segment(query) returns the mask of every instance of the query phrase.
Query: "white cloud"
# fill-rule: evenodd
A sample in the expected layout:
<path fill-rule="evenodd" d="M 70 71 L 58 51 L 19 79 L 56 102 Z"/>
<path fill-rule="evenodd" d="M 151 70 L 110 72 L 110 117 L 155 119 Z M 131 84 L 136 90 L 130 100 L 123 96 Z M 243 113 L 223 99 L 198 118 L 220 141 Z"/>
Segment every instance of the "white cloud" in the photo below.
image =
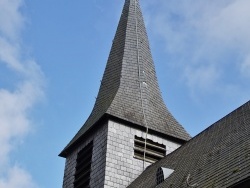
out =
<path fill-rule="evenodd" d="M 250 46 L 250 34 L 249 36 L 250 31 L 250 27 L 249 23 L 250 17 L 249 9 L 250 3 L 248 0 L 239 0 L 235 1 L 230 2 L 232 3 L 226 5 L 216 12 L 216 14 L 211 16 L 205 19 L 209 22 L 203 23 L 206 30 L 207 29 L 207 33 L 212 37 L 226 43 L 228 45 L 236 45 L 239 47 L 245 48 L 245 47 L 249 48 Z"/>
<path fill-rule="evenodd" d="M 21 71 L 21 72 L 25 71 L 22 69 L 24 68 L 21 63 L 20 63 L 18 59 L 19 57 L 19 47 L 15 44 L 12 43 L 5 38 L 1 36 L 0 37 L 0 50 L 1 48 L 0 56 L 0 60 L 8 66 L 8 68 L 10 68 L 16 71 Z"/>
<path fill-rule="evenodd" d="M 241 67 L 241 72 L 248 77 L 250 77 L 250 54 L 244 59 L 243 64 L 242 62 L 240 69 Z"/>
<path fill-rule="evenodd" d="M 244 79 L 250 79 L 249 63 L 250 51 L 250 26 L 249 22 L 250 18 L 250 13 L 249 9 L 250 5 L 250 0 L 213 0 L 209 1 L 197 0 L 183 0 L 179 1 L 171 0 L 167 1 L 164 0 L 152 1 L 145 2 L 146 9 L 148 6 L 148 14 L 151 14 L 149 24 L 157 35 L 164 39 L 167 53 L 171 55 L 175 62 L 171 62 L 182 71 L 186 84 L 192 92 L 200 93 L 210 89 L 214 92 L 224 93 L 229 88 L 235 88 L 249 94 L 249 89 L 245 87 L 238 87 Z"/>
<path fill-rule="evenodd" d="M 26 171 L 21 168 L 17 166 L 15 166 L 13 167 L 8 169 L 7 175 L 4 179 L 0 179 L 0 187 L 3 188 L 37 188 L 37 186 L 33 183 L 32 178 Z"/>
<path fill-rule="evenodd" d="M 219 75 L 219 73 L 217 72 L 215 67 L 196 67 L 193 69 L 190 68 L 192 67 L 188 67 L 185 71 L 185 76 L 187 79 L 186 81 L 188 86 L 191 88 L 195 88 L 201 91 L 208 92 L 210 92 L 210 89 L 214 87 L 214 84 L 217 79 L 218 79 Z M 194 92 L 196 91 L 191 91 Z"/>
<path fill-rule="evenodd" d="M 20 142 L 32 129 L 32 122 L 29 118 L 29 112 L 34 106 L 44 95 L 44 79 L 43 74 L 36 62 L 31 57 L 24 57 L 24 52 L 22 51 L 20 33 L 25 24 L 25 20 L 20 10 L 24 3 L 24 0 L 0 0 L 0 63 L 8 68 L 13 76 L 17 74 L 19 79 L 14 89 L 10 90 L 6 88 L 0 88 L 0 144 L 1 148 L 0 157 L 0 188 L 32 188 L 36 187 L 30 174 L 25 170 L 17 165 L 13 165 L 13 161 L 10 161 L 10 154 Z"/>
<path fill-rule="evenodd" d="M 20 10 L 20 9 L 24 2 L 23 0 L 0 0 L 0 22 L 1 24 L 0 29 L 0 33 L 4 35 L 6 38 L 11 39 L 16 39 L 19 37 L 19 33 L 20 31 L 23 27 L 24 18 L 21 13 Z"/>

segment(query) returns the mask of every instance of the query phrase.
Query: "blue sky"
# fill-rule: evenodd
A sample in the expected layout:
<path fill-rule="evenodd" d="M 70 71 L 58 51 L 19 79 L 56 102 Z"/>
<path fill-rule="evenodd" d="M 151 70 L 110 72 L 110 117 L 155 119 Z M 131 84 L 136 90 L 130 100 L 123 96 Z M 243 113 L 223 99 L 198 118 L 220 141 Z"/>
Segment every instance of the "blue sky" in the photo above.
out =
<path fill-rule="evenodd" d="M 0 143 L 1 147 L 0 160 L 0 188 L 40 188 L 61 187 L 62 183 L 64 166 L 64 159 L 57 156 L 78 130 L 91 112 L 98 90 L 124 1 L 120 0 L 96 0 L 88 1 L 76 0 L 72 1 L 60 0 L 0 0 Z M 201 0 L 160 0 L 156 1 L 146 0 L 141 0 L 141 4 L 147 29 L 158 78 L 164 100 L 170 110 L 176 118 L 186 129 L 193 136 L 224 116 L 250 99 L 250 89 L 249 85 L 250 77 L 250 13 L 248 9 L 250 2 L 246 0 L 213 0 L 205 2 Z"/>

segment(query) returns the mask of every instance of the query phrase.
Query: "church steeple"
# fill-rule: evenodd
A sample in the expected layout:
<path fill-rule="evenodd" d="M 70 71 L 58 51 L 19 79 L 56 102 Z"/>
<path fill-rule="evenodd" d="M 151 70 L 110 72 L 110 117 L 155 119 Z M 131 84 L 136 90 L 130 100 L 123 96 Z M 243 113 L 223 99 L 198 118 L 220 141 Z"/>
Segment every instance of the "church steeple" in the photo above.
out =
<path fill-rule="evenodd" d="M 147 35 L 141 11 L 139 4 L 139 0 L 125 0 L 124 6 L 117 30 L 113 42 L 96 101 L 93 109 L 88 119 L 79 131 L 59 155 L 66 158 L 63 184 L 63 188 L 96 187 L 116 187 L 125 188 L 149 165 L 157 161 L 173 151 L 187 141 L 190 137 L 184 129 L 175 119 L 168 110 L 165 105 L 161 96 L 156 76 L 155 69 L 151 54 Z"/>
<path fill-rule="evenodd" d="M 146 127 L 150 130 L 159 132 L 174 138 L 186 141 L 191 137 L 189 135 L 171 114 L 166 107 L 163 101 L 158 84 L 147 35 L 139 2 L 139 0 L 126 0 L 123 9 L 117 30 L 115 35 L 110 53 L 103 77 L 97 98 L 91 114 L 83 126 L 60 155 L 64 156 L 69 148 L 88 131 L 103 117 L 107 115 L 113 117 L 141 126 Z"/>

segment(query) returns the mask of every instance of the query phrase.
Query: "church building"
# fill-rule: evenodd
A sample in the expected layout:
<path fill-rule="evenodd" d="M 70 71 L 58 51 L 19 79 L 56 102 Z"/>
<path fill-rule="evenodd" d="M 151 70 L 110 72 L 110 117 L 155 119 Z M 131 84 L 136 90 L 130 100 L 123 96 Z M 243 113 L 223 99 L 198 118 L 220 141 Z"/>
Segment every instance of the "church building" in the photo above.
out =
<path fill-rule="evenodd" d="M 63 188 L 120 188 L 131 187 L 135 188 L 160 187 L 231 187 L 236 181 L 249 183 L 250 171 L 250 139 L 248 139 L 250 131 L 249 125 L 250 111 L 250 106 L 249 102 L 244 105 L 234 112 L 218 122 L 192 139 L 186 131 L 172 115 L 164 103 L 160 92 L 145 26 L 142 14 L 138 0 L 125 0 L 125 2 L 106 66 L 93 110 L 84 124 L 59 155 L 66 159 L 63 183 Z M 231 175 L 226 176 L 224 172 L 232 163 L 234 164 L 230 172 L 235 176 L 232 181 Z M 229 178 L 226 184 L 220 179 Z M 227 156 L 228 149 L 233 152 Z M 220 164 L 220 160 L 225 161 Z M 244 172 L 244 176 L 240 172 Z"/>

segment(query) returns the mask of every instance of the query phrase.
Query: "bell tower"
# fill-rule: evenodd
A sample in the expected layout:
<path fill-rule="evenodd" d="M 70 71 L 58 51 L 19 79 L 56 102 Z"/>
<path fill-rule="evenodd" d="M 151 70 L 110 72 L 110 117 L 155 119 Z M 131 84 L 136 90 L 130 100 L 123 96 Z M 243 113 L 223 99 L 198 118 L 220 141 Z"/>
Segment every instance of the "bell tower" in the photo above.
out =
<path fill-rule="evenodd" d="M 146 167 L 168 154 L 190 139 L 189 135 L 170 113 L 163 101 L 158 84 L 142 14 L 138 0 L 125 0 L 125 2 L 104 73 L 98 95 L 94 106 L 90 116 L 74 137 L 58 156 L 66 158 L 63 186 L 64 188 L 107 187 L 126 187 L 137 177 L 141 174 Z"/>

